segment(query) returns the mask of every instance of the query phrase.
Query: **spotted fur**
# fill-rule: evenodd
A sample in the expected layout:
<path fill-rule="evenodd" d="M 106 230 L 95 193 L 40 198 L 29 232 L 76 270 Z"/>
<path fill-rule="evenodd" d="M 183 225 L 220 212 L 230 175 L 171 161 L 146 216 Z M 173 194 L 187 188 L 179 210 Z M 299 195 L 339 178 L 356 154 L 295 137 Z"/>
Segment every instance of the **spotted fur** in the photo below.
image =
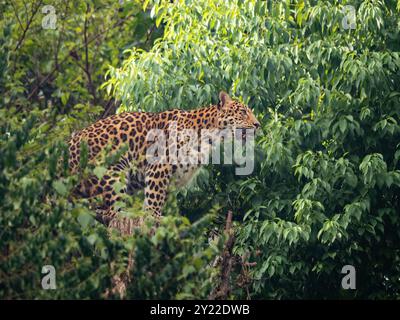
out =
<path fill-rule="evenodd" d="M 220 104 L 189 111 L 175 109 L 159 113 L 137 112 L 129 112 L 111 116 L 96 122 L 72 136 L 69 142 L 70 159 L 69 164 L 72 172 L 77 172 L 80 160 L 80 143 L 85 140 L 89 148 L 89 161 L 95 160 L 107 145 L 111 145 L 113 150 L 119 149 L 123 144 L 127 144 L 128 150 L 117 163 L 109 167 L 105 175 L 100 179 L 94 176 L 86 181 L 82 181 L 77 190 L 80 196 L 88 198 L 101 195 L 104 204 L 96 210 L 102 221 L 106 223 L 112 219 L 116 213 L 112 206 L 120 199 L 113 186 L 119 179 L 124 171 L 126 184 L 121 193 L 134 194 L 137 190 L 144 189 L 145 201 L 145 208 L 157 217 L 161 216 L 163 206 L 167 196 L 167 190 L 171 180 L 177 181 L 179 185 L 184 185 L 194 174 L 200 165 L 180 164 L 150 163 L 145 159 L 146 152 L 153 142 L 148 142 L 147 135 L 151 129 L 160 129 L 166 132 L 174 121 L 177 125 L 177 133 L 185 129 L 194 129 L 198 131 L 202 129 L 249 128 L 256 128 L 261 126 L 250 109 L 239 102 L 231 99 L 225 92 L 220 92 Z M 183 147 L 184 141 L 176 146 L 178 149 Z"/>

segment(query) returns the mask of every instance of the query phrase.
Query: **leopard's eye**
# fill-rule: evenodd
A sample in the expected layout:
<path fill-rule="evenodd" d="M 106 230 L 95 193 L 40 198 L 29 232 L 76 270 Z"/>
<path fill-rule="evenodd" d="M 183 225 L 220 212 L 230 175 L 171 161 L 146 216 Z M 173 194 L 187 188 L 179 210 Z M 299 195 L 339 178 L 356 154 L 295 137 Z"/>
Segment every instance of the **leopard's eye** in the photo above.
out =
<path fill-rule="evenodd" d="M 244 109 L 242 110 L 241 111 L 242 115 L 245 116 L 247 115 L 247 111 Z"/>

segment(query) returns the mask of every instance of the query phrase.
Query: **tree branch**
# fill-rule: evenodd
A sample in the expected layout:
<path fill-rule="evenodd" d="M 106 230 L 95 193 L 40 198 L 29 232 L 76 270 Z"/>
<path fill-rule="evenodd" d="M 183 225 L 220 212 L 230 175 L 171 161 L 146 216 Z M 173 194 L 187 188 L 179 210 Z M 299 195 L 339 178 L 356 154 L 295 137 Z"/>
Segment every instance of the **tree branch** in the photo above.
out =
<path fill-rule="evenodd" d="M 226 240 L 222 257 L 220 279 L 220 283 L 210 295 L 209 299 L 213 300 L 218 299 L 227 299 L 229 296 L 231 290 L 230 285 L 230 276 L 233 265 L 234 258 L 232 255 L 232 251 L 235 240 L 234 233 L 232 226 L 232 211 L 229 210 L 227 216 L 226 220 L 225 233 L 227 240 Z"/>
<path fill-rule="evenodd" d="M 18 14 L 17 8 L 15 6 L 13 2 L 11 2 L 11 4 L 13 8 L 15 16 L 18 22 L 21 29 L 22 31 L 24 28 Z"/>
<path fill-rule="evenodd" d="M 26 36 L 26 34 L 30 27 L 34 17 L 42 4 L 43 0 L 40 0 L 36 8 L 32 10 L 32 13 L 27 23 L 27 24 L 23 30 L 23 32 L 20 38 L 17 43 L 16 48 L 15 46 L 14 51 L 17 51 L 22 44 Z"/>
<path fill-rule="evenodd" d="M 87 32 L 88 34 L 88 15 L 90 11 L 90 7 L 88 3 L 86 6 L 86 10 L 84 24 L 84 33 L 83 31 L 84 39 L 85 59 L 85 65 L 84 70 L 86 74 L 88 81 L 88 89 L 92 95 L 93 97 L 93 104 L 95 105 L 97 104 L 97 100 L 96 91 L 93 84 L 90 70 L 89 55 L 89 51 L 88 49 L 89 45 Z"/>

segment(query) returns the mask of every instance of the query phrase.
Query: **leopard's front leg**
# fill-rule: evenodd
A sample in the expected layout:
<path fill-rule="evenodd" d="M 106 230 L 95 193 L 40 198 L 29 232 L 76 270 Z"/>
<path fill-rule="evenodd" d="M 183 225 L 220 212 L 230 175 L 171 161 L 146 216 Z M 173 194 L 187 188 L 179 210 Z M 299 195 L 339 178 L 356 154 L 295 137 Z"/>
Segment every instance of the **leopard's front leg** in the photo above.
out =
<path fill-rule="evenodd" d="M 152 213 L 153 216 L 158 220 L 160 220 L 162 212 L 162 209 L 165 203 L 167 196 L 167 191 L 170 181 L 172 173 L 172 166 L 169 164 L 155 164 L 157 163 L 147 165 L 145 173 L 145 193 L 144 208 Z"/>

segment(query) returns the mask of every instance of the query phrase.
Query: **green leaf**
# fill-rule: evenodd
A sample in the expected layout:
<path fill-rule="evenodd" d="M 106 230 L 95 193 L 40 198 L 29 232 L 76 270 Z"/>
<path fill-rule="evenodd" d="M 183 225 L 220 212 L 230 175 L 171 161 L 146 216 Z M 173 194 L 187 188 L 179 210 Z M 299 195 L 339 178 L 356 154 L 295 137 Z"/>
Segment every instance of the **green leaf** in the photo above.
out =
<path fill-rule="evenodd" d="M 99 180 L 102 179 L 106 172 L 107 172 L 107 168 L 101 166 L 97 166 L 93 171 L 93 172 Z"/>
<path fill-rule="evenodd" d="M 53 181 L 52 185 L 53 187 L 59 195 L 64 196 L 66 196 L 68 194 L 68 190 L 65 184 L 60 180 L 55 180 L 57 181 Z"/>
<path fill-rule="evenodd" d="M 85 211 L 82 211 L 78 216 L 78 221 L 83 228 L 87 228 L 89 225 L 90 224 L 94 221 L 93 216 L 89 213 Z"/>

